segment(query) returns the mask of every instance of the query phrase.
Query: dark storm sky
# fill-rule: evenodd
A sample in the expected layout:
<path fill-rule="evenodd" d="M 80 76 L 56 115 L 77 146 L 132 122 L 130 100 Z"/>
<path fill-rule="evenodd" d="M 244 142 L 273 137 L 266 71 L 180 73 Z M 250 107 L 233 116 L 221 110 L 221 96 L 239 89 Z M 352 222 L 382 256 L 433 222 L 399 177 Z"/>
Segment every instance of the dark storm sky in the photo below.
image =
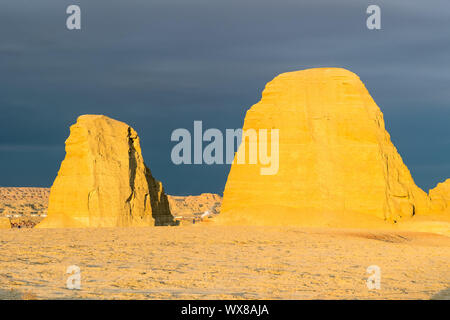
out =
<path fill-rule="evenodd" d="M 450 2 L 446 0 L 345 1 L 257 0 L 121 0 L 71 0 L 1 0 L 0 8 L 0 186 L 51 186 L 64 156 L 64 142 L 69 133 L 69 127 L 81 113 L 104 114 L 130 124 L 140 135 L 145 160 L 156 178 L 162 180 L 168 194 L 197 194 L 201 192 L 223 192 L 229 166 L 176 166 L 171 163 L 170 152 L 174 144 L 170 140 L 170 133 L 177 128 L 192 128 L 194 120 L 203 120 L 204 128 L 241 128 L 246 110 L 259 100 L 265 84 L 279 73 L 320 66 L 346 67 L 359 75 L 384 113 L 387 127 L 395 144 L 419 186 L 427 190 L 450 175 Z M 82 11 L 82 31 L 68 31 L 65 26 L 66 9 L 69 4 L 79 4 Z M 365 27 L 366 9 L 369 4 L 379 4 L 382 10 L 382 31 L 370 31 Z"/>

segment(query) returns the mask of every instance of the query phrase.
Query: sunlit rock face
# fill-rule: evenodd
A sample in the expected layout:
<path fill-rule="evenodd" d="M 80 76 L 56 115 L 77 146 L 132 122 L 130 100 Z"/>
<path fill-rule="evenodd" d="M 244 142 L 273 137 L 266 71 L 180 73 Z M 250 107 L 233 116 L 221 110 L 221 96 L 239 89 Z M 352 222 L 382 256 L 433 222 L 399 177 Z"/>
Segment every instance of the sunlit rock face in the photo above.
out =
<path fill-rule="evenodd" d="M 382 113 L 357 75 L 347 70 L 338 68 L 320 68 L 281 74 L 266 85 L 261 100 L 247 111 L 243 129 L 279 129 L 279 171 L 273 175 L 261 175 L 262 164 L 233 164 L 225 187 L 220 222 L 230 224 L 293 225 L 318 226 L 370 226 L 379 223 L 396 223 L 402 219 L 429 212 L 429 200 L 427 194 L 417 187 L 390 138 L 386 130 Z"/>
<path fill-rule="evenodd" d="M 37 227 L 43 228 L 48 227 L 60 228 L 65 227 L 105 227 L 128 226 L 173 225 L 173 218 L 170 212 L 168 202 L 161 183 L 153 178 L 149 169 L 145 166 L 142 155 L 138 136 L 135 130 L 126 124 L 101 115 L 84 115 L 79 117 L 77 121 L 70 129 L 70 135 L 66 142 L 66 156 L 50 191 L 48 215 Z"/>
<path fill-rule="evenodd" d="M 450 219 L 450 179 L 448 179 L 444 182 L 440 183 L 433 189 L 429 191 L 429 195 L 431 199 L 432 207 L 433 211 L 437 213 L 446 214 Z"/>

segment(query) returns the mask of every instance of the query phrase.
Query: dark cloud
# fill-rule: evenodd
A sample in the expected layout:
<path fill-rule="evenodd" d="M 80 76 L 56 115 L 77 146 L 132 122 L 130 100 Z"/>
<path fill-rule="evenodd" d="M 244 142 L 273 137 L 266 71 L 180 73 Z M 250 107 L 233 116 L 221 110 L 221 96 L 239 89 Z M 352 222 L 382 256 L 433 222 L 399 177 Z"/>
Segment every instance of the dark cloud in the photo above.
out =
<path fill-rule="evenodd" d="M 426 190 L 450 175 L 450 138 L 448 124 L 450 113 L 450 44 L 449 40 L 450 3 L 446 0 L 439 0 L 429 3 L 417 0 L 373 1 L 227 0 L 158 0 L 113 0 L 49 1 L 3 0 L 0 16 L 0 185 L 51 185 L 64 155 L 64 143 L 70 126 L 81 113 L 102 113 L 126 122 L 135 127 L 141 136 L 145 158 L 155 176 L 163 181 L 168 193 L 191 194 L 202 192 L 222 192 L 229 168 L 225 166 L 175 166 L 170 163 L 170 133 L 177 127 L 191 128 L 194 120 L 203 120 L 205 127 L 230 128 L 241 127 L 246 110 L 259 100 L 264 85 L 279 73 L 312 67 L 327 66 L 346 67 L 359 75 L 384 113 L 392 138 L 419 185 Z M 65 29 L 66 7 L 76 3 L 82 8 L 82 31 L 69 31 Z M 369 4 L 379 4 L 382 9 L 382 31 L 370 31 L 365 28 L 366 9 Z"/>

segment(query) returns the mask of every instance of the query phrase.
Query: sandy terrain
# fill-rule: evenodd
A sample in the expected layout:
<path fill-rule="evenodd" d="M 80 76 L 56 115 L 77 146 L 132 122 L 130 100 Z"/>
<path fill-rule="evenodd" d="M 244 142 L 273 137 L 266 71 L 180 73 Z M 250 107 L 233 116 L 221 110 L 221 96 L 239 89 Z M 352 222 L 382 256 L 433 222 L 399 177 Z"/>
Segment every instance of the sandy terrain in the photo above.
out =
<path fill-rule="evenodd" d="M 450 299 L 450 238 L 433 234 L 419 233 L 295 228 L 291 227 L 228 227 L 205 225 L 180 227 L 89 229 L 22 229 L 0 230 L 0 298 L 117 299 L 316 299 L 340 298 L 347 299 Z M 66 268 L 74 264 L 81 268 L 82 290 L 66 290 Z M 366 285 L 366 267 L 377 264 L 381 269 L 381 289 L 369 291 Z"/>

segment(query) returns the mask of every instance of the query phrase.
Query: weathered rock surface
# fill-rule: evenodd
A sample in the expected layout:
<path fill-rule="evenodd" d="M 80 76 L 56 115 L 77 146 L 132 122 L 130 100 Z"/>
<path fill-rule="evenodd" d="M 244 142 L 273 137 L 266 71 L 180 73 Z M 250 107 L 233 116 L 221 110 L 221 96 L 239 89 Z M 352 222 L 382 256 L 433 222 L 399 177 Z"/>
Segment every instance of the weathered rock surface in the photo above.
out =
<path fill-rule="evenodd" d="M 445 214 L 446 213 L 450 216 L 450 179 L 448 179 L 444 182 L 440 183 L 433 189 L 429 191 L 429 195 L 431 200 L 432 208 L 434 212 Z"/>
<path fill-rule="evenodd" d="M 221 205 L 222 199 L 218 194 L 204 193 L 197 196 L 174 196 L 168 195 L 168 197 L 171 213 L 175 216 L 180 216 L 187 217 L 199 215 L 203 214 L 207 211 L 213 214 L 219 214 Z"/>
<path fill-rule="evenodd" d="M 336 68 L 319 68 L 281 74 L 267 84 L 260 101 L 247 112 L 243 129 L 279 129 L 279 169 L 276 175 L 260 175 L 260 169 L 265 165 L 233 164 L 226 184 L 220 221 L 229 224 L 248 224 L 324 226 L 369 227 L 385 221 L 394 223 L 416 215 L 427 214 L 429 210 L 429 199 L 426 193 L 416 186 L 410 173 L 392 142 L 386 130 L 382 113 L 357 75 L 344 69 Z"/>
<path fill-rule="evenodd" d="M 128 226 L 170 225 L 174 223 L 169 207 L 168 201 L 161 183 L 153 178 L 149 169 L 145 166 L 142 155 L 138 136 L 135 130 L 126 124 L 101 115 L 84 115 L 79 117 L 77 121 L 70 129 L 70 135 L 66 142 L 66 156 L 51 189 L 49 200 L 48 215 L 37 227 L 105 227 Z"/>
<path fill-rule="evenodd" d="M 49 190 L 48 188 L 24 187 L 0 187 L 0 216 L 5 216 L 9 218 L 30 217 L 42 217 L 47 214 L 47 210 Z"/>

